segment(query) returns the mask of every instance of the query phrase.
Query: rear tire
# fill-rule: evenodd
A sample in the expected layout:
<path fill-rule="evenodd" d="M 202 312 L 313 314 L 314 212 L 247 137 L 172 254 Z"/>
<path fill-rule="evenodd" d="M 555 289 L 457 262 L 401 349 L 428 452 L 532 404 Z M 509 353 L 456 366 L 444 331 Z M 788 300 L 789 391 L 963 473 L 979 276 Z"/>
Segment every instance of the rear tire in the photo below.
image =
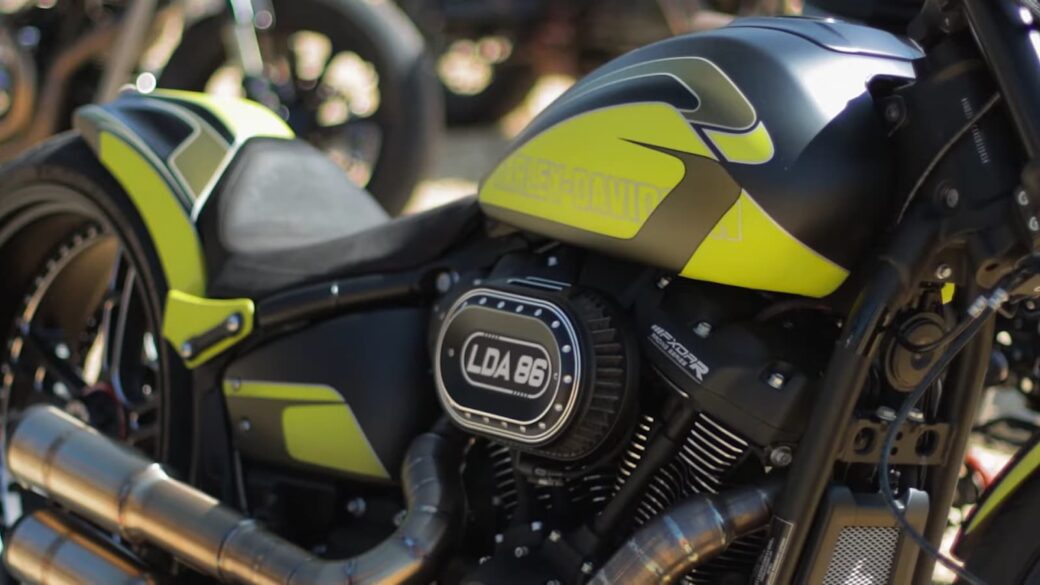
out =
<path fill-rule="evenodd" d="M 181 361 L 161 335 L 162 307 L 168 289 L 158 256 L 141 219 L 127 195 L 77 134 L 68 133 L 52 139 L 0 169 L 0 272 L 6 281 L 0 292 L 0 365 L 3 369 L 4 394 L 0 409 L 7 433 L 22 407 L 41 402 L 61 407 L 100 428 L 182 473 L 190 469 L 191 425 L 190 378 Z M 26 300 L 36 298 L 37 308 L 28 314 Z M 22 339 L 16 352 L 10 340 Z M 33 383 L 26 387 L 28 372 Z"/>
<path fill-rule="evenodd" d="M 1017 489 L 981 529 L 981 533 L 972 536 L 967 550 L 962 551 L 967 569 L 990 585 L 1040 585 L 1040 541 L 1037 537 L 1037 524 L 1040 519 L 1040 475 L 1035 475 Z"/>

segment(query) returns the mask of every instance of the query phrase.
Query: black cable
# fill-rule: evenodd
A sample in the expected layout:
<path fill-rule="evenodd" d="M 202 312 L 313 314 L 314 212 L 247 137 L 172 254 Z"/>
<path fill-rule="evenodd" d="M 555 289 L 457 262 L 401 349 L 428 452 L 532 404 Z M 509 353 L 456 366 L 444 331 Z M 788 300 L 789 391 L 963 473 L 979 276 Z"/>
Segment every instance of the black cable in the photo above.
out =
<path fill-rule="evenodd" d="M 995 106 L 1002 99 L 999 93 L 989 98 L 985 104 L 968 120 L 966 124 L 962 127 L 942 146 L 925 169 L 907 196 L 897 218 L 896 223 L 900 222 L 917 194 L 934 171 L 954 146 L 972 130 Z"/>
<path fill-rule="evenodd" d="M 897 341 L 905 348 L 916 353 L 926 353 L 940 348 L 964 332 L 970 321 L 963 321 L 951 330 L 946 332 L 937 339 L 930 342 L 919 344 L 915 344 L 906 337 L 906 331 L 901 329 L 897 337 Z"/>
<path fill-rule="evenodd" d="M 963 332 L 952 342 L 923 380 L 904 401 L 894 420 L 890 422 L 884 440 L 879 468 L 880 483 L 883 498 L 903 530 L 920 548 L 962 579 L 972 585 L 986 585 L 984 581 L 973 575 L 935 547 L 909 523 L 903 510 L 899 507 L 891 488 L 890 481 L 889 459 L 899 430 L 908 418 L 912 410 L 953 359 L 974 336 L 982 326 L 992 310 L 988 307 L 977 317 L 969 318 Z"/>
<path fill-rule="evenodd" d="M 907 397 L 886 431 L 879 466 L 880 485 L 883 498 L 903 530 L 921 549 L 970 585 L 987 585 L 982 580 L 960 566 L 951 558 L 943 553 L 934 546 L 910 524 L 895 498 L 890 482 L 890 472 L 889 461 L 896 437 L 912 411 L 953 360 L 980 330 L 988 317 L 1007 300 L 1007 290 L 1013 290 L 1033 271 L 1021 269 L 997 284 L 993 291 L 980 296 L 969 311 L 969 316 L 953 330 L 961 331 L 944 351 L 928 373 Z"/>

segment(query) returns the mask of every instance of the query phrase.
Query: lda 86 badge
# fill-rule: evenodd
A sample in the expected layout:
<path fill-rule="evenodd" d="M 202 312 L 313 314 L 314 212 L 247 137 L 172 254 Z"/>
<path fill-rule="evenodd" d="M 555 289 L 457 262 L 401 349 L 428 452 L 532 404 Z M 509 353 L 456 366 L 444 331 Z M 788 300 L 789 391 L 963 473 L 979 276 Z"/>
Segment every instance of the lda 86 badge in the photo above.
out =
<path fill-rule="evenodd" d="M 530 445 L 540 445 L 552 440 L 565 425 L 574 411 L 582 370 L 582 346 L 572 318 L 567 310 L 547 298 L 512 290 L 480 287 L 463 294 L 447 313 L 439 332 L 434 361 L 438 395 L 445 409 L 459 426 Z"/>

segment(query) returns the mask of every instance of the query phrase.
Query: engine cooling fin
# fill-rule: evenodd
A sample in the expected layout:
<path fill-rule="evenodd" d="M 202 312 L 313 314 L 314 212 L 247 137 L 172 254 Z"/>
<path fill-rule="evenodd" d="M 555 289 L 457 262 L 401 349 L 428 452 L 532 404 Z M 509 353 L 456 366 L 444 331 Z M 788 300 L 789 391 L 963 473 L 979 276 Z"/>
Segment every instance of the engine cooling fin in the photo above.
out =
<path fill-rule="evenodd" d="M 727 477 L 750 453 L 750 444 L 705 413 L 699 413 L 695 420 L 675 459 L 662 467 L 653 477 L 635 513 L 636 525 L 643 526 L 675 504 L 695 495 L 706 494 L 717 494 L 729 487 L 726 482 Z M 703 566 L 684 576 L 682 582 L 689 585 L 705 585 L 719 583 L 725 574 L 746 573 L 755 563 L 765 544 L 764 533 L 754 533 L 738 539 L 723 553 Z M 655 429 L 655 417 L 643 413 L 636 426 L 631 443 L 621 458 L 615 491 L 619 490 L 639 464 Z"/>

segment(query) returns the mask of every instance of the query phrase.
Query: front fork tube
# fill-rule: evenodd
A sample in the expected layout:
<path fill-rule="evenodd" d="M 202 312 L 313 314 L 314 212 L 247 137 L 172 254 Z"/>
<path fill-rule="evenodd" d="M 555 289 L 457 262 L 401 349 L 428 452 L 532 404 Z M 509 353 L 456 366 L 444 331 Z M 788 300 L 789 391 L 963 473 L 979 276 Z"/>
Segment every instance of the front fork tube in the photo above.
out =
<path fill-rule="evenodd" d="M 947 527 L 948 512 L 953 502 L 967 445 L 984 392 L 984 381 L 994 340 L 995 316 L 991 316 L 975 337 L 963 350 L 950 370 L 944 385 L 944 398 L 940 403 L 939 419 L 951 423 L 948 452 L 950 456 L 944 464 L 930 469 L 924 487 L 931 501 L 930 512 L 924 533 L 929 542 L 938 547 Z M 931 585 L 935 559 L 923 554 L 919 556 L 913 583 L 917 585 Z"/>
<path fill-rule="evenodd" d="M 916 276 L 923 262 L 931 255 L 937 232 L 937 223 L 929 221 L 920 222 L 909 216 L 898 227 L 885 254 L 880 256 L 865 288 L 848 318 L 827 368 L 821 388 L 806 431 L 797 451 L 786 482 L 775 507 L 771 538 L 753 578 L 756 585 L 787 585 L 793 582 L 818 505 L 831 479 L 845 429 L 852 416 L 878 346 L 878 333 L 895 311 L 906 302 L 917 286 Z"/>

